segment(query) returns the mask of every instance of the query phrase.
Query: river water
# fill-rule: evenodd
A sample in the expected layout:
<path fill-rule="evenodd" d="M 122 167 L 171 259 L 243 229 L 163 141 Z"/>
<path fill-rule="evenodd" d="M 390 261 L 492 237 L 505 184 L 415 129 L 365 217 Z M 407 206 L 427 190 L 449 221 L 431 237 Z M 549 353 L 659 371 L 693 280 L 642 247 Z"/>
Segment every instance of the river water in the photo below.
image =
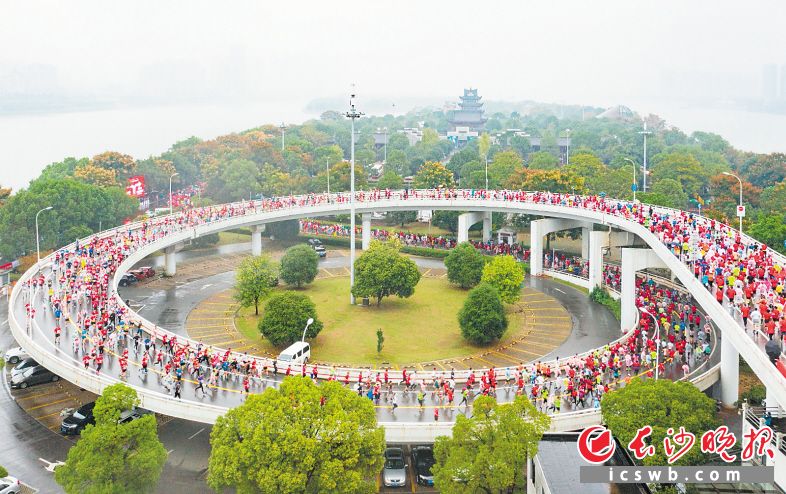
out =
<path fill-rule="evenodd" d="M 140 159 L 163 152 L 176 141 L 193 136 L 208 138 L 269 123 L 297 123 L 319 116 L 305 112 L 305 102 L 272 101 L 240 105 L 215 105 L 173 106 L 114 109 L 103 111 L 0 116 L 0 185 L 22 188 L 49 163 L 71 156 L 92 156 L 106 150 L 116 150 Z M 640 113 L 657 113 L 669 123 L 686 131 L 703 130 L 719 133 L 739 149 L 761 152 L 786 151 L 786 115 L 774 115 L 731 110 L 721 110 L 647 104 L 631 106 Z"/>

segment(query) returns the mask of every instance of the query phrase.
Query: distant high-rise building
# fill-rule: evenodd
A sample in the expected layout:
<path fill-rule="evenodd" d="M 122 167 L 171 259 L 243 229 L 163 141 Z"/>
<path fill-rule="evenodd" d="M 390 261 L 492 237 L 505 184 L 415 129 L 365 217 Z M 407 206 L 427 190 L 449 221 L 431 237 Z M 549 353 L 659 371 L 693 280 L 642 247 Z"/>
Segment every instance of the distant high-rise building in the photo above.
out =
<path fill-rule="evenodd" d="M 776 100 L 778 95 L 778 86 L 777 82 L 778 76 L 776 64 L 767 64 L 763 66 L 762 75 L 762 98 L 764 102 L 772 102 Z"/>
<path fill-rule="evenodd" d="M 487 118 L 484 117 L 483 103 L 481 101 L 482 97 L 478 96 L 478 89 L 464 89 L 464 95 L 460 97 L 461 101 L 458 105 L 460 109 L 447 111 L 447 119 L 451 126 L 450 131 L 456 131 L 458 127 L 466 127 L 471 131 L 479 132 L 484 129 Z"/>

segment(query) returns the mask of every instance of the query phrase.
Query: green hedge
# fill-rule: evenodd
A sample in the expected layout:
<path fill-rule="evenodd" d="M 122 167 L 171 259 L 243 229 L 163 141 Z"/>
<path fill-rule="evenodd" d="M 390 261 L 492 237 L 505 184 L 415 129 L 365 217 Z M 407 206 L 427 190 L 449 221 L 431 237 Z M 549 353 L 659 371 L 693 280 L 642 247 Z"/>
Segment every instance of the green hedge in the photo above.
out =
<path fill-rule="evenodd" d="M 347 237 L 336 237 L 328 235 L 308 234 L 302 234 L 299 236 L 303 239 L 315 238 L 320 240 L 324 245 L 330 245 L 342 247 L 350 247 L 350 239 Z M 356 238 L 356 248 L 362 248 L 362 239 Z"/>
<path fill-rule="evenodd" d="M 409 246 L 406 245 L 401 248 L 402 253 L 425 257 L 444 259 L 450 252 L 450 250 L 446 249 L 429 248 L 427 247 Z"/>
<path fill-rule="evenodd" d="M 589 294 L 589 299 L 594 302 L 601 304 L 609 308 L 618 320 L 621 320 L 621 301 L 613 299 L 605 289 L 596 286 Z"/>

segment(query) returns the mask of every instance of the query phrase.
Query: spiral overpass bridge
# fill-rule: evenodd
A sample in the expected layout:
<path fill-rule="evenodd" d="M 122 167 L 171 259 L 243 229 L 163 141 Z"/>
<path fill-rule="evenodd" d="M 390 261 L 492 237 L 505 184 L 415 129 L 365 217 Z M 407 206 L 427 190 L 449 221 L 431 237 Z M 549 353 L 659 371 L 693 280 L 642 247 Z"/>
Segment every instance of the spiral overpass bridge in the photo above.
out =
<path fill-rule="evenodd" d="M 459 240 L 472 224 L 490 218 L 491 212 L 526 214 L 545 218 L 532 222 L 531 269 L 533 275 L 543 274 L 542 257 L 543 237 L 550 232 L 581 227 L 589 237 L 590 274 L 587 287 L 599 285 L 602 266 L 602 251 L 599 241 L 606 231 L 593 231 L 597 224 L 629 235 L 629 246 L 622 249 L 622 330 L 634 327 L 637 316 L 634 300 L 636 271 L 651 267 L 668 268 L 720 331 L 720 363 L 688 377 L 702 391 L 720 380 L 722 400 L 728 405 L 737 401 L 738 355 L 742 355 L 767 388 L 768 402 L 786 406 L 786 379 L 770 362 L 761 345 L 746 334 L 737 315 L 719 303 L 694 275 L 688 258 L 676 256 L 647 225 L 653 217 L 675 222 L 685 218 L 689 213 L 671 209 L 597 197 L 517 191 L 491 191 L 484 194 L 468 190 L 419 190 L 415 191 L 357 192 L 354 209 L 363 216 L 363 242 L 365 247 L 370 237 L 370 215 L 374 212 L 419 210 L 449 210 L 468 211 L 459 218 Z M 272 222 L 349 213 L 352 206 L 348 193 L 306 195 L 205 207 L 123 226 L 97 234 L 99 238 L 117 240 L 122 262 L 106 269 L 109 277 L 106 295 L 110 305 L 124 310 L 129 321 L 140 321 L 144 331 L 158 340 L 167 332 L 132 311 L 117 294 L 117 287 L 123 274 L 139 261 L 159 250 L 165 250 L 167 271 L 174 273 L 174 253 L 177 247 L 198 237 L 231 229 L 250 227 L 252 231 L 252 251 L 261 251 L 261 226 Z M 66 343 L 56 347 L 51 336 L 55 320 L 48 314 L 43 290 L 27 289 L 28 282 L 51 272 L 55 252 L 24 273 L 11 295 L 9 306 L 9 323 L 14 337 L 33 358 L 56 374 L 98 395 L 107 386 L 119 382 L 119 368 L 115 359 L 109 359 L 101 373 L 85 368 Z M 182 400 L 173 399 L 153 373 L 144 379 L 132 371 L 126 383 L 135 388 L 144 407 L 162 414 L 207 423 L 214 423 L 216 418 L 243 401 L 239 386 L 221 388 L 217 396 L 208 403 L 186 392 Z M 389 440 L 425 441 L 442 434 L 450 434 L 450 420 L 437 423 L 421 422 L 382 422 Z M 575 412 L 564 411 L 552 417 L 552 430 L 574 430 L 600 422 L 600 410 L 587 409 Z M 688 229 L 698 231 L 699 226 L 707 227 L 711 220 L 694 216 Z M 342 376 L 348 371 L 353 382 L 368 369 L 341 369 L 336 372 Z M 716 233 L 738 235 L 728 226 L 715 223 Z M 318 376 L 323 380 L 331 374 L 331 368 L 319 365 Z M 28 303 L 44 315 L 31 319 L 26 309 Z M 762 248 L 753 238 L 741 235 L 742 244 Z M 456 371 L 456 382 L 466 381 L 468 371 Z M 777 263 L 786 266 L 786 258 L 770 252 Z M 178 342 L 196 346 L 198 342 L 178 336 Z M 74 249 L 73 244 L 62 249 Z"/>

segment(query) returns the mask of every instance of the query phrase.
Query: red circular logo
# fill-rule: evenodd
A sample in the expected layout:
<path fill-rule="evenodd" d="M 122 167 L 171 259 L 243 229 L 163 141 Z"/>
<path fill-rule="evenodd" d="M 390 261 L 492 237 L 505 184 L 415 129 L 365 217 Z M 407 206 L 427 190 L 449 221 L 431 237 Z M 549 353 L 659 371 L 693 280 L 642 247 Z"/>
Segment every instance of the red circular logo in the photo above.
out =
<path fill-rule="evenodd" d="M 612 438 L 611 432 L 602 426 L 591 426 L 583 430 L 579 437 L 577 444 L 578 450 L 583 459 L 592 464 L 602 464 L 609 460 L 614 453 L 616 445 Z"/>

